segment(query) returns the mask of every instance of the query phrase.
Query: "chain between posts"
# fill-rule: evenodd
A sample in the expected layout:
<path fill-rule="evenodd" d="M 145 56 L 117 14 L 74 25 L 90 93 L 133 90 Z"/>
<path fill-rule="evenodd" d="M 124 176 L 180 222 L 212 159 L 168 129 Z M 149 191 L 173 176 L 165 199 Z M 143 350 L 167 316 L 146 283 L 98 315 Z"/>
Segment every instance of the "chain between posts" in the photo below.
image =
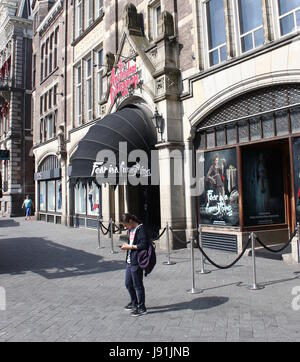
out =
<path fill-rule="evenodd" d="M 267 250 L 273 253 L 278 253 L 286 249 L 290 244 L 295 236 L 296 236 L 297 232 L 297 227 L 296 227 L 289 241 L 282 247 L 276 250 L 271 248 L 264 244 L 256 234 L 254 234 L 255 238 L 259 244 Z"/>
<path fill-rule="evenodd" d="M 242 257 L 245 253 L 248 248 L 251 241 L 251 238 L 249 234 L 248 241 L 245 245 L 240 255 L 230 264 L 226 266 L 223 266 L 219 265 L 213 261 L 209 257 L 202 248 L 199 243 L 199 238 L 197 238 L 197 244 L 200 251 L 209 262 L 210 263 L 214 266 L 219 269 L 228 269 L 235 265 Z"/>

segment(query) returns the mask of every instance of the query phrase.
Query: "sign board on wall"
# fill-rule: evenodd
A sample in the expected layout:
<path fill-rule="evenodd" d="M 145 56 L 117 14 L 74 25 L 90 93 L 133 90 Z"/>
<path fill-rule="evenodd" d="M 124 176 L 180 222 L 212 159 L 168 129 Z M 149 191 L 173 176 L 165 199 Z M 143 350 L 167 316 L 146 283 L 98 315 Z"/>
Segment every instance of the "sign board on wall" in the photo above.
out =
<path fill-rule="evenodd" d="M 130 88 L 136 89 L 140 81 L 140 77 L 137 71 L 137 66 L 135 62 L 128 61 L 127 63 L 120 60 L 117 69 L 113 68 L 111 78 L 111 83 L 110 94 L 111 104 L 113 105 L 115 100 L 117 96 L 121 95 L 123 97 L 128 96 Z"/>
<path fill-rule="evenodd" d="M 268 225 L 285 223 L 284 187 L 283 178 L 282 153 L 280 149 L 271 148 L 257 147 L 246 148 L 243 152 L 242 156 L 243 168 L 243 198 L 244 220 L 244 225 L 249 226 Z"/>
<path fill-rule="evenodd" d="M 202 194 L 200 196 L 200 220 L 201 224 L 206 224 L 226 226 L 239 226 L 239 198 L 238 181 L 237 162 L 236 149 L 228 149 L 215 152 L 206 152 L 200 161 L 204 163 L 204 185 Z"/>

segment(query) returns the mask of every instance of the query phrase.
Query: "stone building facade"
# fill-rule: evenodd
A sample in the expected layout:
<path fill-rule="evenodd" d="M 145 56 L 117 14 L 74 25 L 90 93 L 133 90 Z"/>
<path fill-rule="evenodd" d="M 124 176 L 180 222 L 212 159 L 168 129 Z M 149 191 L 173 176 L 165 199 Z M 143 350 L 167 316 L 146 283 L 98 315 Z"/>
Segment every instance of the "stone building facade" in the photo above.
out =
<path fill-rule="evenodd" d="M 179 0 L 85 1 L 64 2 L 63 8 L 68 9 L 67 31 L 67 47 L 70 51 L 65 70 L 67 77 L 64 103 L 67 108 L 63 141 L 65 158 L 63 162 L 65 181 L 65 221 L 66 225 L 97 227 L 97 217 L 102 216 L 106 222 L 112 217 L 117 223 L 122 212 L 140 210 L 133 195 L 142 199 L 146 210 L 149 206 L 138 191 L 122 185 L 95 184 L 93 180 L 78 178 L 74 180 L 70 168 L 93 131 L 103 122 L 111 122 L 112 115 L 129 108 L 141 109 L 150 122 L 155 114 L 163 121 L 163 126 L 156 124 L 156 143 L 153 148 L 158 151 L 159 176 L 159 190 L 150 197 L 156 208 L 159 217 L 158 228 L 163 229 L 167 222 L 172 226 L 175 237 L 171 236 L 171 247 L 177 247 L 176 238 L 186 239 L 195 234 L 198 224 L 202 224 L 205 242 L 212 247 L 237 251 L 241 249 L 250 232 L 254 230 L 267 242 L 282 242 L 293 232 L 297 219 L 297 185 L 296 173 L 298 123 L 299 66 L 296 61 L 299 48 L 298 15 L 300 8 L 300 1 L 267 0 L 241 1 L 233 0 Z M 124 66 L 136 70 L 137 82 L 125 92 L 113 92 Z M 39 117 L 35 116 L 35 141 L 36 173 L 44 154 L 54 154 L 56 147 L 50 150 L 50 145 L 38 141 Z M 251 205 L 258 205 L 249 211 L 249 195 L 257 200 Z M 261 190 L 261 195 L 255 193 L 255 181 Z M 282 179 L 275 187 L 271 180 L 278 178 Z M 173 182 L 179 174 L 182 182 Z M 199 167 L 200 173 L 193 179 Z M 286 159 L 275 160 L 283 155 Z"/>
<path fill-rule="evenodd" d="M 33 1 L 34 30 L 33 49 L 33 56 L 36 60 L 35 77 L 33 90 L 34 108 L 33 112 L 35 121 L 34 134 L 35 174 L 37 212 L 41 219 L 58 223 L 65 223 L 67 212 L 67 201 L 66 188 L 67 188 L 64 144 L 67 131 L 67 117 L 70 109 L 71 99 L 69 75 L 71 63 L 71 34 L 68 28 L 69 21 L 67 3 L 62 1 Z"/>
<path fill-rule="evenodd" d="M 33 180 L 34 164 L 32 146 L 31 88 L 32 52 L 32 22 L 30 1 L 0 1 L 0 8 L 0 129 L 1 158 L 0 163 L 2 196 L 0 200 L 1 206 L 1 215 L 16 216 L 23 214 L 21 206 L 26 194 L 30 194 L 34 199 L 35 187 Z"/>

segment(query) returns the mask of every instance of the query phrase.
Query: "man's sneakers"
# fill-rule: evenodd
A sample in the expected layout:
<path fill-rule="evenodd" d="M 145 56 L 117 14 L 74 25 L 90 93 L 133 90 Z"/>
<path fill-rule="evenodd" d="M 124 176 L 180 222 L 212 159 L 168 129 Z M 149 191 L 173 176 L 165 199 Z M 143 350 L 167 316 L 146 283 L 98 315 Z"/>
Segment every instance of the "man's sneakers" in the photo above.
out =
<path fill-rule="evenodd" d="M 137 307 L 131 303 L 130 303 L 124 307 L 124 310 L 129 311 L 134 311 Z"/>
<path fill-rule="evenodd" d="M 145 306 L 141 307 L 138 307 L 133 310 L 131 314 L 131 316 L 137 317 L 142 315 L 146 315 L 147 314 L 147 310 Z"/>

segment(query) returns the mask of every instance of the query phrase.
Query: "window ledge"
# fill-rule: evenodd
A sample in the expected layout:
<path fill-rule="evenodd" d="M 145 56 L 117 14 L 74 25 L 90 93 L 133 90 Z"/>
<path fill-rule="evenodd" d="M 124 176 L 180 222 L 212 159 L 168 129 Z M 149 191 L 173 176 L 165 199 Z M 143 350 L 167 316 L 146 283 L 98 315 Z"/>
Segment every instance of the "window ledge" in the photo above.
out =
<path fill-rule="evenodd" d="M 42 80 L 40 81 L 40 85 L 41 85 L 55 73 L 59 68 L 57 65 L 56 67 L 53 71 L 52 69 L 52 72 L 47 75 L 47 77 L 46 77 Z"/>
<path fill-rule="evenodd" d="M 71 44 L 71 46 L 76 46 L 86 35 L 102 21 L 104 17 L 105 13 L 103 11 L 102 14 L 87 28 L 79 35 L 75 38 Z"/>

